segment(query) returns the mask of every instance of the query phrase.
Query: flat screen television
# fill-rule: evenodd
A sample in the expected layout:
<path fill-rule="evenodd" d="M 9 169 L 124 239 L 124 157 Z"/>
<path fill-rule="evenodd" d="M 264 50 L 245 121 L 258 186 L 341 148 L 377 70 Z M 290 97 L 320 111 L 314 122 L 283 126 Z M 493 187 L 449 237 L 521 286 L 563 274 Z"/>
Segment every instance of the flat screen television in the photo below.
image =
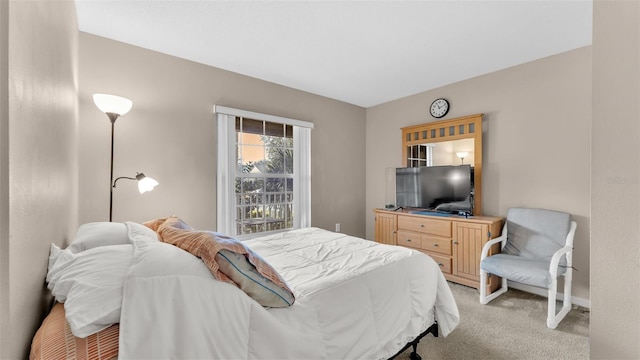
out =
<path fill-rule="evenodd" d="M 449 166 L 443 166 L 396 168 L 396 206 L 406 208 L 417 208 L 440 212 L 473 214 L 473 168 L 469 165 L 453 165 Z"/>

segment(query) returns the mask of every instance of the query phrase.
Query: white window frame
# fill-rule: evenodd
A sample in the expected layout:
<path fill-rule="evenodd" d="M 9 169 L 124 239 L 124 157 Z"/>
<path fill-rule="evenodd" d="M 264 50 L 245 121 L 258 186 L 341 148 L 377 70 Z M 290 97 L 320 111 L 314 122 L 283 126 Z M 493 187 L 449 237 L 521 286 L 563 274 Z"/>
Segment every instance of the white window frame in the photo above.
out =
<path fill-rule="evenodd" d="M 311 226 L 311 130 L 315 125 L 310 122 L 231 108 L 214 104 L 213 110 L 217 118 L 218 137 L 217 172 L 217 231 L 241 239 L 246 239 L 284 230 L 273 231 L 242 235 L 237 235 L 236 230 L 235 179 L 236 165 L 235 118 L 240 117 L 291 125 L 293 129 L 293 136 L 294 186 L 293 190 L 294 196 L 293 206 L 294 210 L 294 219 L 293 228 L 297 229 Z"/>

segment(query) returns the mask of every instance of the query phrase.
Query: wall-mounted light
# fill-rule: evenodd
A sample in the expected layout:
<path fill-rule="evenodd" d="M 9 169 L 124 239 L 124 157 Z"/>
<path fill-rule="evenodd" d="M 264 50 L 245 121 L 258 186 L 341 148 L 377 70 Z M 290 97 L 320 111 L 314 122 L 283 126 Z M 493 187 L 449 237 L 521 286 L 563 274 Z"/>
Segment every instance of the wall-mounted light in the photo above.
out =
<path fill-rule="evenodd" d="M 464 158 L 468 156 L 468 152 L 464 152 L 464 151 L 462 152 L 456 152 L 456 154 L 461 160 L 461 164 L 463 164 L 463 162 Z"/>
<path fill-rule="evenodd" d="M 115 122 L 117 118 L 124 115 L 130 111 L 132 107 L 132 101 L 128 99 L 118 96 L 106 94 L 94 94 L 93 99 L 96 106 L 107 115 L 111 123 L 111 154 L 110 177 L 110 194 L 109 217 L 109 221 L 112 222 L 113 194 L 113 189 L 116 185 L 116 181 L 123 178 L 134 180 L 138 180 L 139 193 L 143 193 L 151 190 L 159 183 L 151 178 L 147 177 L 142 173 L 138 173 L 135 178 L 127 177 L 119 177 L 114 181 L 113 176 L 114 154 L 114 136 Z"/>

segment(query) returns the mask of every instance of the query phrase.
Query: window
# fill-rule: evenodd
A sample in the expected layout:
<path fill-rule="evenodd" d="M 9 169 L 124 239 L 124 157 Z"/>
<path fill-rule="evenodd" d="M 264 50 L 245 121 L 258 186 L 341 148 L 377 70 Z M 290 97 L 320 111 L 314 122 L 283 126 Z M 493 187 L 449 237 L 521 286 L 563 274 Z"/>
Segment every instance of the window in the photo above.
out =
<path fill-rule="evenodd" d="M 409 145 L 407 148 L 407 152 L 408 156 L 407 161 L 407 167 L 416 167 L 433 166 L 433 148 L 436 144 L 420 144 L 418 145 Z"/>
<path fill-rule="evenodd" d="M 218 129 L 218 176 L 217 227 L 219 232 L 242 238 L 248 238 L 262 233 L 310 226 L 310 131 L 314 124 L 307 122 L 217 106 L 213 110 L 217 113 Z"/>
<path fill-rule="evenodd" d="M 235 117 L 236 153 L 237 165 L 235 179 L 236 234 L 240 235 L 293 228 L 293 127 L 289 125 L 240 117 Z"/>

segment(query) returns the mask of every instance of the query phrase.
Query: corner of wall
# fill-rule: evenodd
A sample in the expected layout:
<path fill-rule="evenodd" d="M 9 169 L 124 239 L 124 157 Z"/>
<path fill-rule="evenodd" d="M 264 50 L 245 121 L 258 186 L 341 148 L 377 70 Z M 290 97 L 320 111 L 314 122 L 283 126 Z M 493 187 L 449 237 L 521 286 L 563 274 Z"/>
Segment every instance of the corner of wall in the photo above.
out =
<path fill-rule="evenodd" d="M 9 296 L 8 292 L 9 274 L 9 254 L 8 250 L 9 244 L 9 180 L 8 117 L 8 67 L 8 2 L 4 1 L 0 1 L 0 112 L 0 358 L 7 358 L 9 345 L 9 327 L 4 324 L 8 324 L 9 312 Z"/>

